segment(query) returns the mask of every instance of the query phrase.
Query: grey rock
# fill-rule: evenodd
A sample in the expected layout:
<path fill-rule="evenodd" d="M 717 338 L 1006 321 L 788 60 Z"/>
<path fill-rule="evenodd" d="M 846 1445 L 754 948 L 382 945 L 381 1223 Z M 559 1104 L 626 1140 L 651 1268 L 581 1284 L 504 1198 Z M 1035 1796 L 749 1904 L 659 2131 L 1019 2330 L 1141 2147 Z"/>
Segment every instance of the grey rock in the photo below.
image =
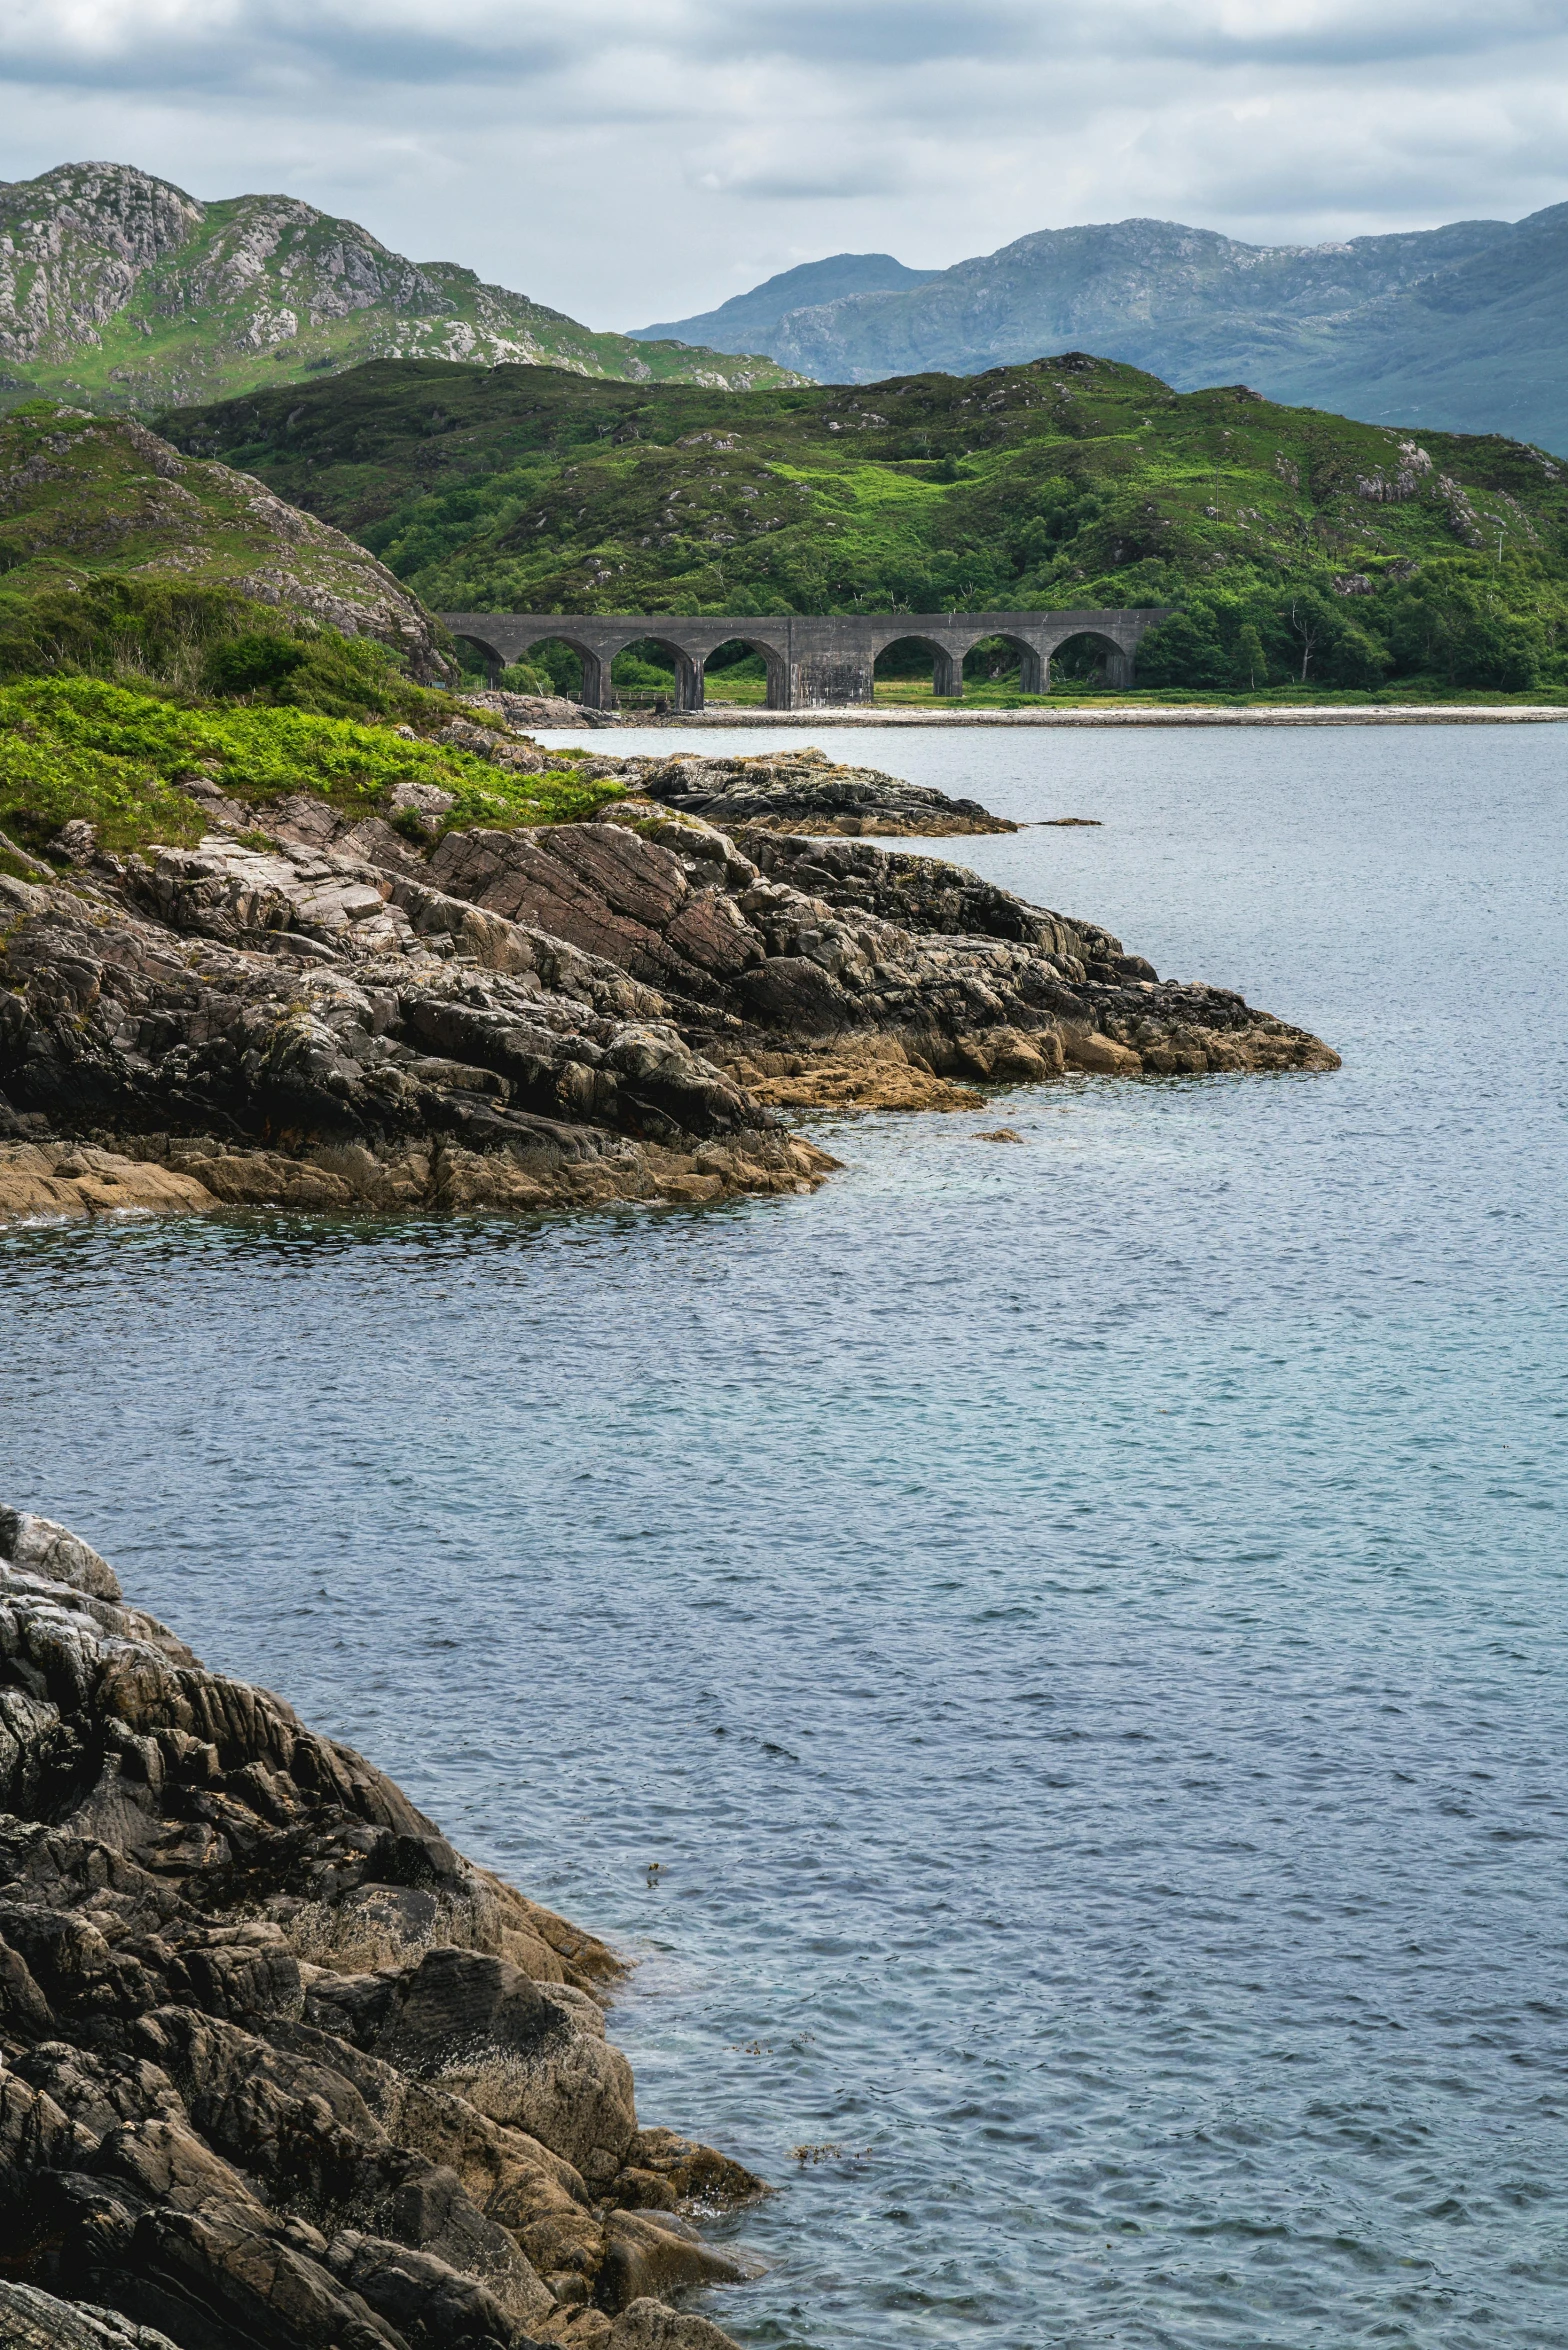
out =
<path fill-rule="evenodd" d="M 139 2325 L 109 2309 L 63 2301 L 32 2287 L 0 2278 L 0 2340 L 7 2350 L 180 2350 L 167 2336 L 153 2328 Z"/>
<path fill-rule="evenodd" d="M 1016 823 L 996 817 L 971 798 L 954 798 L 933 787 L 916 785 L 883 771 L 835 762 L 816 749 L 728 761 L 680 755 L 661 762 L 638 761 L 637 788 L 649 797 L 731 830 L 748 824 L 800 833 L 948 836 L 1017 831 Z"/>
<path fill-rule="evenodd" d="M 744 2196 L 761 2184 L 717 2152 L 637 2125 L 629 2067 L 607 2038 L 600 1994 L 619 1969 L 605 1947 L 468 1864 L 392 1783 L 350 1750 L 315 1735 L 275 1696 L 206 1671 L 174 1635 L 119 1599 L 110 1569 L 62 1527 L 11 1509 L 0 1520 L 11 1559 L 0 1564 L 0 2234 L 8 2264 L 0 2338 L 50 2350 L 203 2350 L 232 2340 L 258 2350 L 515 2350 L 588 2300 L 610 2316 L 638 2292 L 737 2275 L 674 2210 L 638 2211 L 644 2179 Z"/>
<path fill-rule="evenodd" d="M 0 877 L 0 1216 L 276 1203 L 296 1210 L 509 1207 L 811 1188 L 834 1162 L 781 1124 L 776 1109 L 812 1106 L 976 1107 L 973 1093 L 885 1083 L 890 1056 L 944 1081 L 1037 1082 L 1058 1071 L 1160 1075 L 1337 1065 L 1321 1041 L 1217 988 L 1164 982 L 1101 927 L 1038 908 L 944 861 L 754 823 L 733 834 L 662 801 L 627 797 L 581 825 L 447 831 L 425 858 L 378 817 L 340 818 L 322 802 L 300 794 L 267 806 L 267 846 L 244 825 L 256 812 L 223 802 L 201 842 L 121 863 L 101 857 L 69 890 Z M 774 1063 L 800 1056 L 834 1061 L 821 1086 Z M 877 1089 L 857 1093 L 856 1059 L 880 1062 Z M 57 1155 L 73 1136 L 119 1161 Z M 160 1171 L 128 1179 L 126 1158 Z"/>
<path fill-rule="evenodd" d="M 119 1600 L 122 1595 L 113 1569 L 93 1549 L 63 1526 L 37 1515 L 0 1507 L 0 1558 L 27 1572 L 63 1583 L 106 1600 Z"/>

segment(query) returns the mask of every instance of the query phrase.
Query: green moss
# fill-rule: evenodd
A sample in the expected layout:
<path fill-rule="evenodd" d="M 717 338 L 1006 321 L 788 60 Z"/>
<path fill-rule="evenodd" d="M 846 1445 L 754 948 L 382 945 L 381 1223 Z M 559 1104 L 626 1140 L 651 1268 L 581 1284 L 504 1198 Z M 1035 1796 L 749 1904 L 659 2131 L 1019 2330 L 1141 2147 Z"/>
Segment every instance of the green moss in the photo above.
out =
<path fill-rule="evenodd" d="M 348 815 L 377 813 L 397 782 L 432 784 L 455 798 L 445 828 L 544 824 L 582 820 L 623 790 L 614 782 L 581 780 L 568 753 L 554 773 L 516 776 L 466 752 L 403 737 L 392 730 L 290 708 L 194 706 L 89 678 L 54 677 L 0 687 L 0 829 L 35 853 L 72 817 L 93 822 L 104 848 L 123 852 L 154 843 L 187 844 L 199 836 L 203 820 L 179 781 L 201 775 L 229 795 L 255 804 L 301 792 L 317 794 Z"/>

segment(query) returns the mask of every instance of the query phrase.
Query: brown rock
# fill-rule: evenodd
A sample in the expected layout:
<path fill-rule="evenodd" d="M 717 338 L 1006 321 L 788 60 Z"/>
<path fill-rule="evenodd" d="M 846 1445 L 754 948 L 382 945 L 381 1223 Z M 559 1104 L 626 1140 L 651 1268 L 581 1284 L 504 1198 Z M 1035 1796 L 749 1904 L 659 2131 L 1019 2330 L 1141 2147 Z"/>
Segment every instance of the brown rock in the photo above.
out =
<path fill-rule="evenodd" d="M 604 2350 L 735 2350 L 730 2337 L 706 2319 L 692 2314 L 675 2312 L 656 2300 L 644 2299 L 633 2301 L 617 2318 Z"/>
<path fill-rule="evenodd" d="M 1067 1066 L 1085 1072 L 1123 1076 L 1135 1076 L 1141 1073 L 1143 1065 L 1140 1054 L 1099 1033 L 1067 1029 L 1062 1034 L 1062 1046 Z"/>
<path fill-rule="evenodd" d="M 25 1219 L 81 1218 L 114 1213 L 191 1213 L 214 1207 L 214 1194 L 194 1177 L 90 1147 L 0 1143 L 0 1222 Z"/>
<path fill-rule="evenodd" d="M 606 2223 L 606 2248 L 595 2293 L 601 2307 L 614 2312 L 638 2300 L 709 2284 L 741 2282 L 748 2272 L 744 2266 L 703 2244 L 692 2227 L 673 2214 L 621 2211 L 612 2212 Z"/>

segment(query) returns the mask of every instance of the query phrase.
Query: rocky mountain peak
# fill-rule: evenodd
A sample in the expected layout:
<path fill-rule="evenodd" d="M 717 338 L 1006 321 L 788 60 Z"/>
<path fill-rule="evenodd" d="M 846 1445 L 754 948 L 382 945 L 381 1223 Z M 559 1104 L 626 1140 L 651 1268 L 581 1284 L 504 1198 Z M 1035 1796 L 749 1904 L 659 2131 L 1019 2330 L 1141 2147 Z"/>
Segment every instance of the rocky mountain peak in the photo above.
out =
<path fill-rule="evenodd" d="M 30 180 L 0 184 L 0 361 L 31 371 L 7 390 L 52 394 L 95 407 L 159 408 L 387 357 L 561 366 L 583 374 L 644 380 L 660 376 L 730 388 L 795 379 L 774 363 L 670 347 L 657 355 L 623 337 L 593 334 L 570 319 L 449 263 L 420 265 L 390 250 L 364 228 L 284 193 L 261 193 L 205 202 L 131 165 L 94 162 L 64 165 Z"/>

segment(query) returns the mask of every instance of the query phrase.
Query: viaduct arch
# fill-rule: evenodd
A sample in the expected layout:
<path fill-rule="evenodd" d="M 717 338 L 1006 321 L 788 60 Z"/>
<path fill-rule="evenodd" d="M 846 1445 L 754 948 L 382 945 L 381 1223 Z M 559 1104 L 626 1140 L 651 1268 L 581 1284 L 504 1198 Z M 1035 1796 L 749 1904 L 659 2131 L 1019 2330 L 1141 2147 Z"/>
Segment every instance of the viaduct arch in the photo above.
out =
<path fill-rule="evenodd" d="M 454 635 L 476 646 L 494 674 L 546 640 L 563 641 L 582 661 L 584 705 L 607 709 L 616 706 L 610 668 L 616 655 L 635 643 L 653 641 L 675 656 L 675 707 L 686 712 L 703 708 L 705 664 L 720 647 L 737 641 L 762 655 L 767 668 L 767 707 L 787 709 L 870 703 L 874 696 L 874 664 L 881 650 L 910 637 L 931 647 L 936 695 L 961 696 L 963 656 L 985 639 L 1000 637 L 1020 652 L 1020 691 L 1039 694 L 1049 690 L 1051 654 L 1070 638 L 1087 634 L 1102 641 L 1107 649 L 1107 683 L 1126 688 L 1134 682 L 1137 645 L 1147 631 L 1172 615 L 1166 607 L 1014 613 L 734 616 L 445 613 L 439 616 Z"/>

